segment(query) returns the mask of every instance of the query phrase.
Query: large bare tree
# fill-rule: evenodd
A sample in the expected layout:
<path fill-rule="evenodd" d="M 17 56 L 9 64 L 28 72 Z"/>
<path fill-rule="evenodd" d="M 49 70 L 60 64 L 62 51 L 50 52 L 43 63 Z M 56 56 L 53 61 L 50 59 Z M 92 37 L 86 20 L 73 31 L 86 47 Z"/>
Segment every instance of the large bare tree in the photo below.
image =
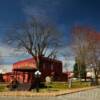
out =
<path fill-rule="evenodd" d="M 61 37 L 59 33 L 56 28 L 51 25 L 47 24 L 45 26 L 45 24 L 40 22 L 33 17 L 32 16 L 31 20 L 27 21 L 22 24 L 14 26 L 7 36 L 5 37 L 7 37 L 6 42 L 14 47 L 25 50 L 26 51 L 35 59 L 37 68 L 38 70 L 40 67 L 40 58 L 38 57 L 44 56 L 48 57 L 55 58 L 57 53 L 57 49 L 61 43 L 60 40 Z"/>

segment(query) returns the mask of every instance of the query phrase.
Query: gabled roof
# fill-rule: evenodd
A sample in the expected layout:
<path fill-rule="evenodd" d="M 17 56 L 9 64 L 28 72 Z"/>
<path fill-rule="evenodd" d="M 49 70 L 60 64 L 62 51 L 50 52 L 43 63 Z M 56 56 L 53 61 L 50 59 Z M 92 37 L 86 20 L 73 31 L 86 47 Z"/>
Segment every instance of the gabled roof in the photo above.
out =
<path fill-rule="evenodd" d="M 54 59 L 46 57 L 40 57 L 41 60 L 54 62 L 63 63 L 61 61 Z M 15 63 L 13 64 L 18 64 L 26 62 L 33 62 L 34 63 L 35 62 L 34 58 L 27 58 L 29 59 L 22 60 Z"/>

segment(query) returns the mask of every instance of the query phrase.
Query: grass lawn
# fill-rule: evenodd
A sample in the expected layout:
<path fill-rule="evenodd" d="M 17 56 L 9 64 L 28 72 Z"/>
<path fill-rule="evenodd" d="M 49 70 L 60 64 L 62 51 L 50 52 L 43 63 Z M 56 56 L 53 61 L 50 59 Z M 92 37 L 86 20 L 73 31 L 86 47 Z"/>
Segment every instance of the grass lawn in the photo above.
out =
<path fill-rule="evenodd" d="M 70 88 L 68 88 L 68 82 L 53 82 L 46 87 L 48 88 L 41 88 L 40 91 L 41 92 L 53 91 L 57 91 L 69 89 L 82 88 L 86 87 L 90 87 L 90 82 L 85 82 L 75 81 L 72 83 L 72 87 Z M 34 88 L 33 91 L 36 91 Z"/>
<path fill-rule="evenodd" d="M 8 91 L 7 86 L 6 84 L 0 83 L 0 92 Z"/>
<path fill-rule="evenodd" d="M 73 81 L 72 83 L 72 87 L 70 88 L 68 88 L 68 82 L 53 82 L 46 87 L 48 88 L 44 87 L 46 88 L 40 88 L 40 92 L 44 92 L 57 91 L 69 89 L 82 88 L 86 87 L 90 87 L 90 83 L 88 82 L 87 82 Z M 9 91 L 7 87 L 7 84 L 5 84 L 1 83 L 0 86 L 0 92 Z M 36 89 L 31 90 L 34 92 L 36 92 Z"/>

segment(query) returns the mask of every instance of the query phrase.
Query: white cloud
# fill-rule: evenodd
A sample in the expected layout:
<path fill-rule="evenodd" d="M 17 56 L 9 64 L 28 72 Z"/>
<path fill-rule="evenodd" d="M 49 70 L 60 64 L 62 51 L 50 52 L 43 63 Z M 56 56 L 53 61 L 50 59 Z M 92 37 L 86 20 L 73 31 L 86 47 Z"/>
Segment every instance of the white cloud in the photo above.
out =
<path fill-rule="evenodd" d="M 8 64 L 13 63 L 24 58 L 24 57 L 28 57 L 28 56 L 27 52 L 26 55 L 23 51 L 19 51 L 15 49 L 17 48 L 14 48 L 2 43 L 1 45 L 0 43 L 0 58 L 2 62 L 0 62 L 2 64 Z"/>
<path fill-rule="evenodd" d="M 2 54 L 2 56 L 11 56 L 11 54 L 14 50 L 14 49 L 4 44 L 0 44 L 0 51 Z"/>
<path fill-rule="evenodd" d="M 13 65 L 11 64 L 3 65 L 5 64 L 1 65 L 0 66 L 0 71 L 4 72 L 2 73 L 11 72 L 12 70 Z"/>
<path fill-rule="evenodd" d="M 74 54 L 71 48 L 69 47 L 71 46 L 67 46 L 65 47 L 59 49 L 59 50 L 61 53 L 60 57 L 58 58 L 62 61 L 63 65 L 63 72 L 67 71 L 68 70 L 72 71 L 73 70 L 73 66 L 75 62 L 75 61 L 74 57 L 75 59 Z"/>
<path fill-rule="evenodd" d="M 63 72 L 70 71 L 74 70 L 73 69 L 73 67 L 75 63 L 74 59 L 72 60 L 64 60 L 62 61 L 63 65 Z"/>

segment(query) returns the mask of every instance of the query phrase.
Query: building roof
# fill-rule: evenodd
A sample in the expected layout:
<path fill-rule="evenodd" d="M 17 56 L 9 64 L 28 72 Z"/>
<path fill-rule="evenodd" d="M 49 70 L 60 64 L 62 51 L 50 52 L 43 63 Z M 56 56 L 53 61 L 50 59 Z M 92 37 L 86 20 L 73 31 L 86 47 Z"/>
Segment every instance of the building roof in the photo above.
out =
<path fill-rule="evenodd" d="M 19 61 L 13 64 L 16 64 L 26 62 L 33 62 L 34 64 L 35 60 L 33 58 L 30 58 L 26 59 Z M 46 57 L 42 57 L 39 59 L 43 60 L 55 62 L 57 62 L 61 63 L 61 61 L 59 61 L 59 60 Z"/>
<path fill-rule="evenodd" d="M 13 70 L 33 70 L 34 69 L 35 71 L 36 67 L 36 64 L 34 59 L 33 58 L 29 58 L 29 59 L 22 60 L 17 62 L 13 64 Z M 40 60 L 44 62 L 57 63 L 63 64 L 62 63 L 62 62 L 58 60 L 56 60 L 46 57 L 40 57 Z"/>

